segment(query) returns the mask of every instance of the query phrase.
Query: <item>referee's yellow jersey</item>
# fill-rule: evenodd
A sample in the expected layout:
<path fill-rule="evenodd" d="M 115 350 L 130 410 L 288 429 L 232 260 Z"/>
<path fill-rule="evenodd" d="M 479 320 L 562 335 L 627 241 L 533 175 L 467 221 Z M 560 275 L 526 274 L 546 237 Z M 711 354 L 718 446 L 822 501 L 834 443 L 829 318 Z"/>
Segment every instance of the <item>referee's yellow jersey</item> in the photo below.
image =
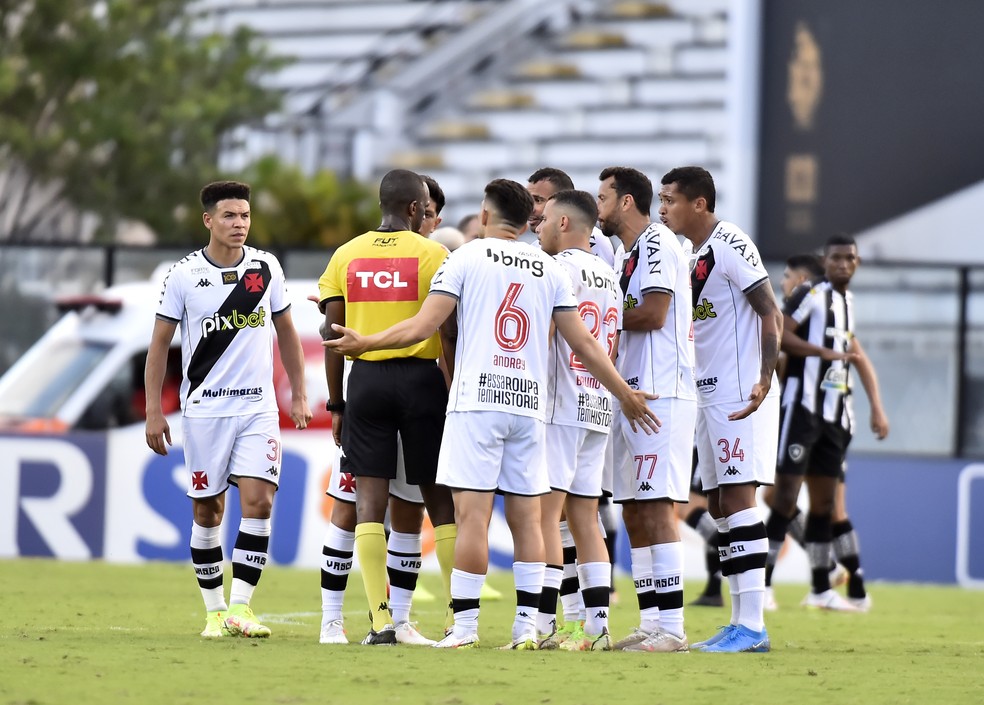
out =
<path fill-rule="evenodd" d="M 432 278 L 449 253 L 444 246 L 410 231 L 388 232 L 370 231 L 353 239 L 336 250 L 319 280 L 319 291 L 322 307 L 328 301 L 343 298 L 345 303 L 346 326 L 366 335 L 377 333 L 416 314 L 428 294 Z M 440 336 L 436 333 L 424 341 L 412 346 L 395 350 L 370 351 L 358 357 L 364 360 L 382 360 L 406 357 L 437 359 L 441 352 Z"/>

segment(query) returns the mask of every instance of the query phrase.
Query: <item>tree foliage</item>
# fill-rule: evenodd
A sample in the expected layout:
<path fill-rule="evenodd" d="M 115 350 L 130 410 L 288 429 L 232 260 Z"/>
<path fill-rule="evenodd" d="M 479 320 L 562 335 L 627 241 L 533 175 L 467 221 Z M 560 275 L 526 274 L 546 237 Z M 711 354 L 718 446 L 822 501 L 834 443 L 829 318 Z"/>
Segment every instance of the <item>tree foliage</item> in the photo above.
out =
<path fill-rule="evenodd" d="M 181 207 L 193 203 L 201 185 L 217 175 L 217 158 L 223 136 L 236 126 L 255 122 L 279 107 L 279 94 L 260 85 L 258 79 L 284 62 L 268 55 L 249 30 L 241 28 L 228 35 L 202 33 L 206 24 L 191 13 L 191 0 L 3 0 L 0 4 L 0 175 L 0 226 L 6 224 L 8 238 L 22 240 L 43 236 L 43 229 L 64 211 L 75 210 L 97 215 L 101 240 L 113 234 L 121 218 L 145 222 L 164 242 L 183 229 Z"/>
<path fill-rule="evenodd" d="M 272 157 L 266 157 L 253 164 L 241 177 L 252 185 L 250 241 L 257 246 L 284 246 L 291 245 L 335 247 L 379 225 L 380 216 L 377 194 L 361 183 L 347 179 L 341 179 L 329 171 L 321 171 L 310 177 L 306 176 L 297 168 L 287 165 Z"/>

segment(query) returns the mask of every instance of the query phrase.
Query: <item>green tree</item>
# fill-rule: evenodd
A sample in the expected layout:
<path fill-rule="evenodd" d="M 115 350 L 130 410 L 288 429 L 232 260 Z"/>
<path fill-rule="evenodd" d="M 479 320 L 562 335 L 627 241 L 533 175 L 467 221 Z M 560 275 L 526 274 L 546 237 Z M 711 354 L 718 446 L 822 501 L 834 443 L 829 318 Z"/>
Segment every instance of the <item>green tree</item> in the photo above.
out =
<path fill-rule="evenodd" d="M 335 247 L 379 225 L 380 216 L 377 193 L 364 184 L 350 179 L 341 179 L 331 171 L 321 171 L 308 178 L 298 168 L 285 164 L 273 157 L 266 157 L 253 164 L 239 177 L 252 185 L 250 242 L 257 246 L 294 246 Z"/>
<path fill-rule="evenodd" d="M 242 27 L 229 35 L 202 34 L 203 22 L 191 13 L 191 0 L 3 0 L 0 4 L 0 181 L 0 236 L 21 241 L 43 236 L 44 227 L 62 212 L 73 210 L 95 214 L 99 218 L 98 239 L 111 238 L 121 218 L 143 221 L 165 242 L 187 237 L 181 209 L 194 200 L 200 185 L 214 177 L 221 140 L 235 127 L 259 121 L 280 106 L 279 94 L 260 85 L 258 78 L 282 66 L 285 61 L 269 56 L 250 31 Z"/>

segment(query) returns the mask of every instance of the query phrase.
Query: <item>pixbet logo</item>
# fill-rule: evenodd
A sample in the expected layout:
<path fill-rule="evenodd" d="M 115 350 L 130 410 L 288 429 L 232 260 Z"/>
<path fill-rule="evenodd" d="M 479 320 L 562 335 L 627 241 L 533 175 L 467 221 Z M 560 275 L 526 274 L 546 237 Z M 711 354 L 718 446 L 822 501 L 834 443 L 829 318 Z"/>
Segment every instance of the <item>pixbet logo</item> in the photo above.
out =
<path fill-rule="evenodd" d="M 203 319 L 201 324 L 202 336 L 204 338 L 217 331 L 238 330 L 261 327 L 265 324 L 265 309 L 261 306 L 257 311 L 247 314 L 240 314 L 236 309 L 226 315 L 215 314 L 211 317 Z"/>
<path fill-rule="evenodd" d="M 414 258 L 360 258 L 352 260 L 348 267 L 347 280 L 348 293 L 347 300 L 351 302 L 418 301 L 418 260 Z"/>

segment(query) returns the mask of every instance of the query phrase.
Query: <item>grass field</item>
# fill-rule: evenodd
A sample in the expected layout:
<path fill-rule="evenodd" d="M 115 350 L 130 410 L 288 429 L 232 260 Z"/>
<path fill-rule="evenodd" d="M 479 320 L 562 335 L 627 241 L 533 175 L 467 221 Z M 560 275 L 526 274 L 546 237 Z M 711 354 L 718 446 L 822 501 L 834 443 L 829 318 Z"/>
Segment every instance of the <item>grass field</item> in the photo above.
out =
<path fill-rule="evenodd" d="M 945 587 L 873 585 L 874 610 L 868 615 L 815 613 L 797 607 L 806 586 L 777 586 L 781 610 L 767 617 L 774 651 L 764 655 L 502 652 L 489 648 L 457 652 L 415 647 L 378 648 L 318 645 L 320 614 L 319 578 L 316 572 L 273 567 L 265 571 L 253 608 L 275 632 L 270 640 L 225 639 L 207 642 L 197 636 L 205 621 L 191 567 L 172 564 L 130 566 L 23 559 L 0 562 L 0 705 L 63 705 L 81 703 L 214 704 L 237 703 L 367 703 L 456 705 L 491 704 L 726 703 L 730 705 L 885 703 L 979 703 L 984 701 L 984 593 Z M 483 604 L 481 637 L 486 648 L 507 641 L 514 605 L 508 600 Z M 358 642 L 367 627 L 360 577 L 352 575 L 345 613 L 350 639 Z M 723 609 L 689 608 L 686 616 L 689 635 L 695 641 L 711 634 L 729 614 Z M 622 636 L 638 617 L 628 580 L 620 586 L 621 603 L 612 610 L 613 634 Z M 443 608 L 436 602 L 414 607 L 422 633 L 437 637 L 443 624 Z M 510 596 L 511 575 L 498 573 L 491 581 Z M 439 576 L 423 575 L 424 583 L 439 595 Z M 700 586 L 688 585 L 688 601 Z"/>

